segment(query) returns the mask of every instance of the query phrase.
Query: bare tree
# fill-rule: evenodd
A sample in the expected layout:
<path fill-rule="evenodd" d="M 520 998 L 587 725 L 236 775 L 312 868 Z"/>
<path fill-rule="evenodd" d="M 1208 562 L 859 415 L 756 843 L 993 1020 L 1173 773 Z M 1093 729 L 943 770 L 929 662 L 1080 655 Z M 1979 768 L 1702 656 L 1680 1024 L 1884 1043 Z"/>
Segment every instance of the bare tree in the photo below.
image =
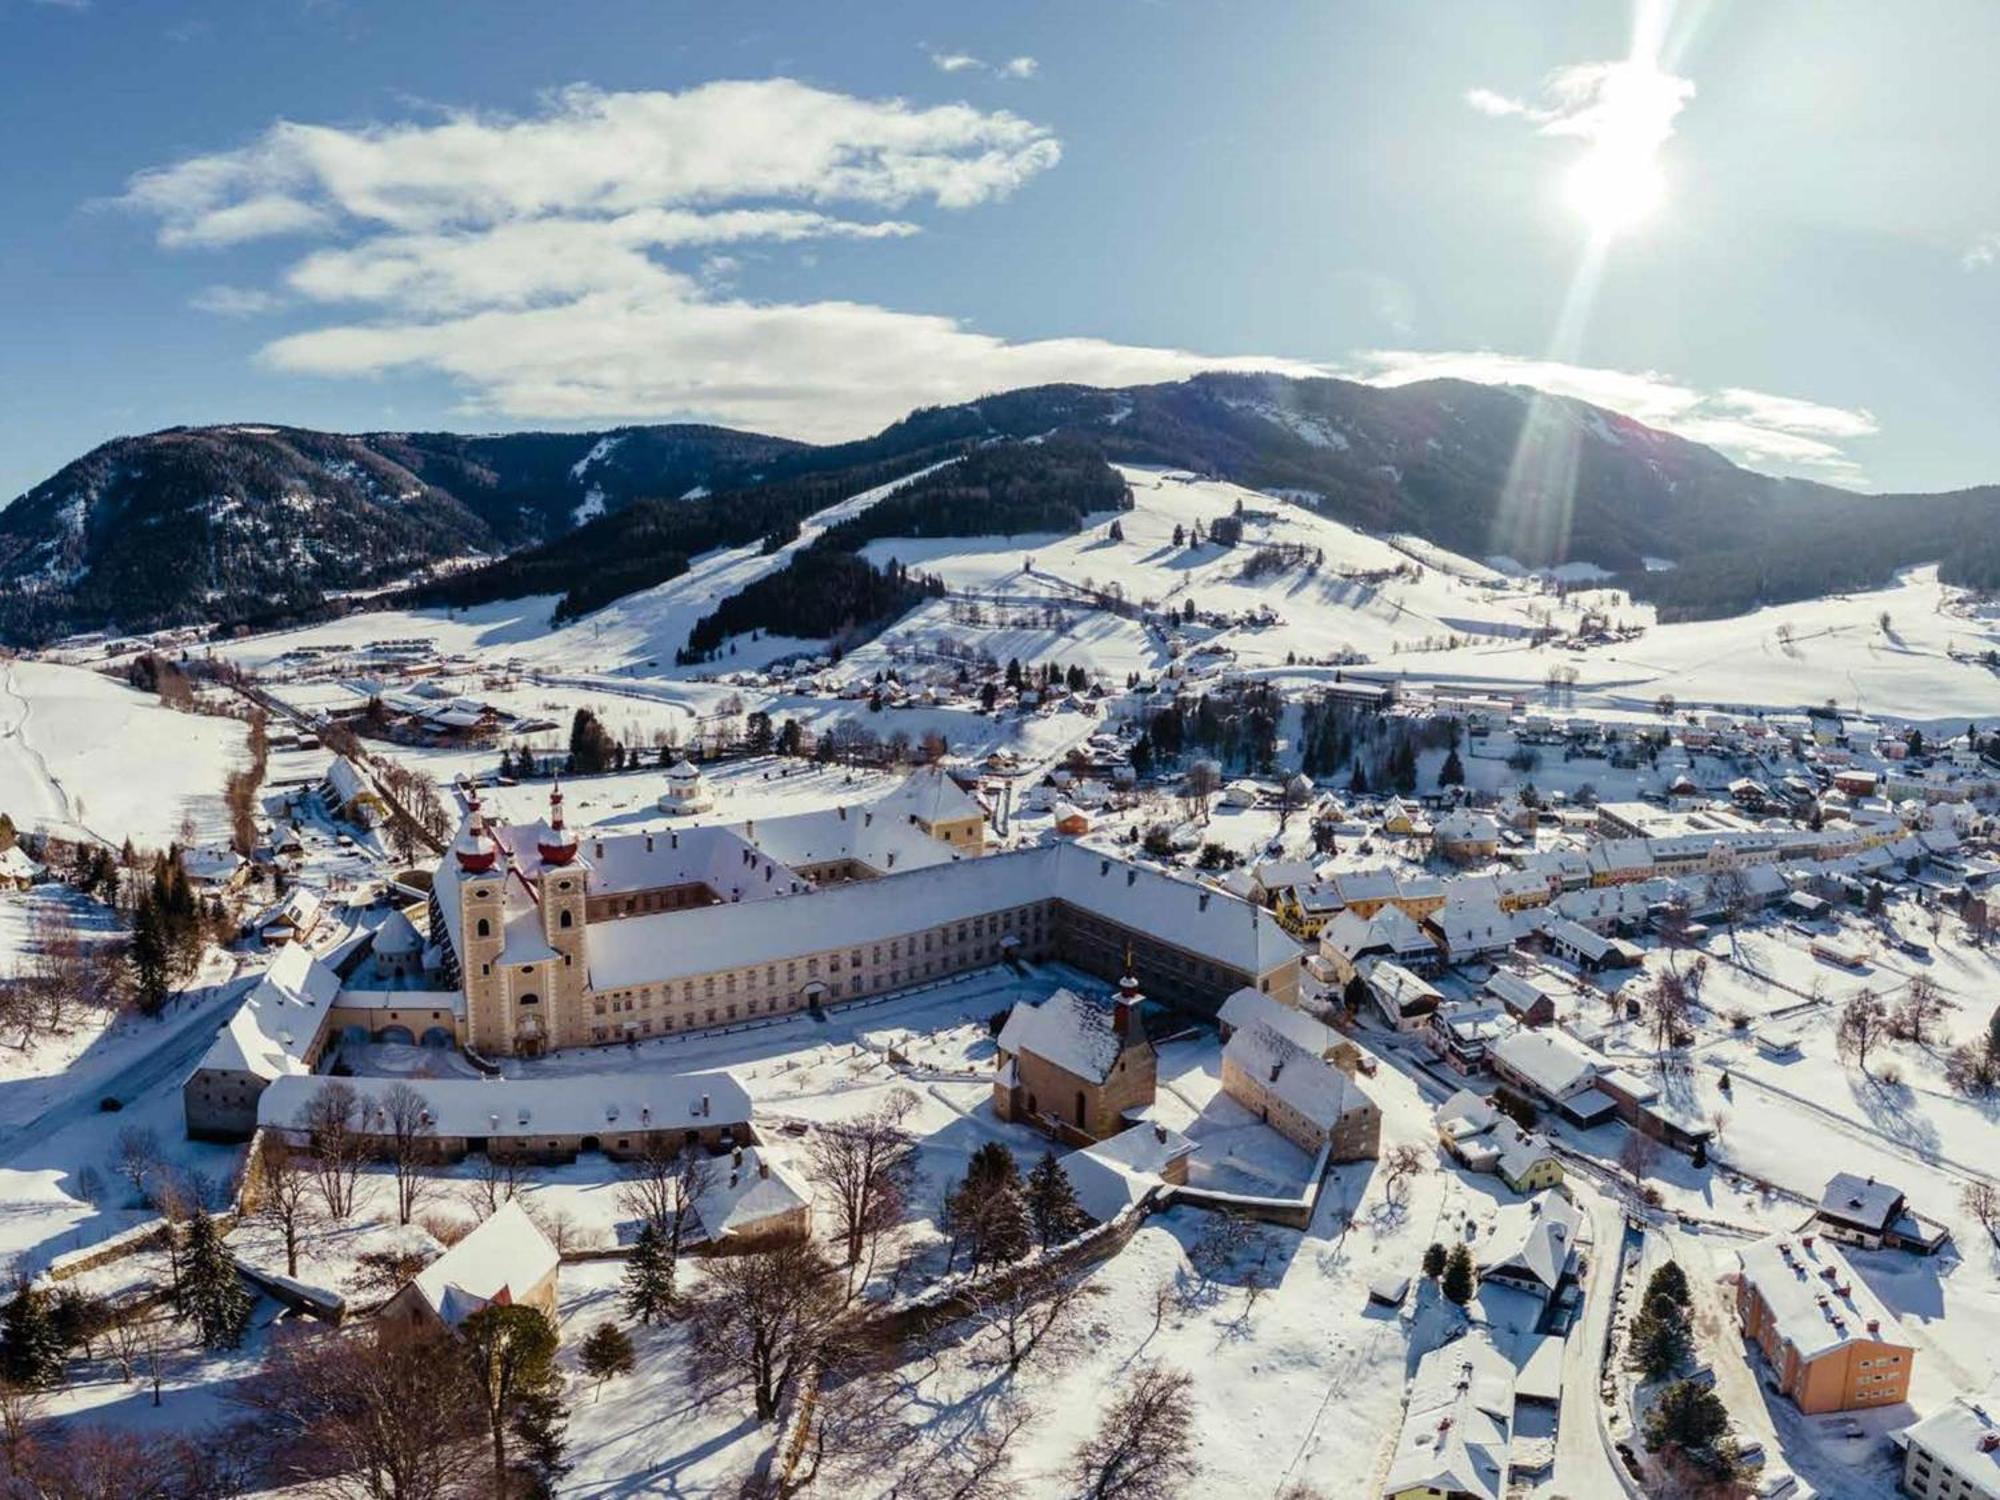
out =
<path fill-rule="evenodd" d="M 318 1089 L 301 1110 L 295 1127 L 303 1133 L 314 1162 L 315 1182 L 327 1214 L 334 1219 L 346 1219 L 353 1211 L 359 1175 L 368 1153 L 368 1142 L 361 1132 L 361 1111 L 358 1095 L 351 1085 L 337 1080 Z"/>
<path fill-rule="evenodd" d="M 525 1190 L 531 1175 L 520 1158 L 513 1153 L 487 1151 L 476 1155 L 470 1177 L 462 1191 L 464 1199 L 482 1221 Z"/>
<path fill-rule="evenodd" d="M 1100 1289 L 1084 1275 L 1063 1275 L 1059 1269 L 1043 1267 L 999 1277 L 991 1285 L 971 1292 L 972 1316 L 994 1333 L 999 1343 L 1004 1367 L 1011 1375 L 1039 1352 L 1044 1360 L 1058 1363 L 1080 1347 L 1081 1331 L 1076 1323 L 1083 1306 Z"/>
<path fill-rule="evenodd" d="M 1938 982 L 1928 974 L 1917 974 L 1909 980 L 1904 997 L 1896 1012 L 1893 1028 L 1895 1032 L 1920 1046 L 1925 1045 L 1928 1031 L 1952 1006 Z"/>
<path fill-rule="evenodd" d="M 1022 1490 L 1012 1473 L 1011 1444 L 1034 1417 L 1034 1409 L 1017 1395 L 1009 1394 L 979 1410 L 975 1424 L 964 1430 L 932 1433 L 909 1457 L 895 1493 L 913 1500 L 1010 1500 Z"/>
<path fill-rule="evenodd" d="M 831 1356 L 845 1301 L 836 1271 L 806 1240 L 801 1238 L 782 1242 L 767 1250 L 715 1259 L 705 1280 L 690 1325 L 697 1372 L 709 1378 L 751 1382 L 757 1419 L 767 1422 L 775 1417 L 782 1401 L 809 1367 Z"/>
<path fill-rule="evenodd" d="M 1196 1477 L 1192 1378 L 1186 1372 L 1144 1362 L 1129 1373 L 1122 1393 L 1106 1412 L 1096 1433 L 1078 1449 L 1072 1462 L 1070 1490 L 1080 1500 L 1170 1500 Z"/>
<path fill-rule="evenodd" d="M 1633 1128 L 1628 1131 L 1617 1157 L 1619 1165 L 1637 1181 L 1643 1182 L 1650 1174 L 1658 1156 L 1658 1147 L 1654 1139 Z"/>
<path fill-rule="evenodd" d="M 350 1331 L 278 1339 L 259 1378 L 241 1382 L 237 1399 L 260 1414 L 270 1433 L 274 1479 L 328 1500 L 454 1500 L 479 1494 L 491 1475 L 480 1461 L 486 1441 L 481 1396 L 469 1378 L 467 1363 L 445 1339 L 396 1324 L 376 1322 Z"/>
<path fill-rule="evenodd" d="M 1852 1057 L 1865 1076 L 1869 1054 L 1886 1032 L 1888 1019 L 1884 1006 L 1872 990 L 1864 988 L 1854 993 L 1846 1002 L 1839 1016 L 1836 1033 L 1837 1046 L 1842 1055 Z"/>
<path fill-rule="evenodd" d="M 699 1200 L 710 1190 L 715 1170 L 711 1160 L 695 1146 L 681 1148 L 656 1131 L 626 1164 L 626 1175 L 616 1194 L 619 1212 L 654 1227 L 673 1259 L 677 1260 Z"/>
<path fill-rule="evenodd" d="M 1676 971 L 1670 969 L 1657 975 L 1643 998 L 1657 1058 L 1662 1059 L 1692 1029 L 1693 1005 L 1686 978 Z"/>
<path fill-rule="evenodd" d="M 134 1201 L 142 1205 L 150 1199 L 149 1182 L 162 1163 L 157 1133 L 148 1127 L 126 1126 L 116 1136 L 112 1165 L 115 1171 L 131 1185 Z"/>
<path fill-rule="evenodd" d="M 1974 1217 L 1996 1242 L 2000 1242 L 2000 1190 L 1989 1180 L 1980 1178 L 1968 1181 L 1961 1193 L 1961 1203 L 1966 1212 Z"/>
<path fill-rule="evenodd" d="M 1406 1200 L 1411 1181 L 1428 1169 L 1427 1153 L 1420 1147 L 1412 1143 L 1399 1143 L 1381 1155 L 1385 1196 L 1391 1203 L 1400 1205 Z"/>
<path fill-rule="evenodd" d="M 916 1106 L 915 1095 L 899 1088 L 878 1109 L 849 1121 L 820 1126 L 808 1146 L 808 1169 L 815 1183 L 823 1189 L 836 1232 L 842 1241 L 850 1283 L 865 1250 L 872 1266 L 874 1246 L 882 1233 L 900 1221 L 908 1188 L 914 1173 L 915 1141 L 903 1123 Z"/>
<path fill-rule="evenodd" d="M 0 1462 L 4 1462 L 8 1479 L 15 1484 L 27 1481 L 34 1472 L 35 1433 L 46 1398 L 40 1390 L 8 1380 L 0 1380 Z"/>
<path fill-rule="evenodd" d="M 425 1097 L 409 1084 L 398 1081 L 385 1090 L 378 1104 L 387 1133 L 390 1158 L 396 1183 L 399 1224 L 409 1225 L 420 1200 L 437 1184 L 430 1171 L 437 1158 L 435 1117 Z"/>
<path fill-rule="evenodd" d="M 312 1166 L 276 1131 L 266 1134 L 258 1154 L 256 1191 L 258 1216 L 280 1234 L 286 1253 L 286 1275 L 296 1277 L 298 1273 L 298 1252 L 301 1238 L 316 1229 L 321 1222 L 320 1207 L 314 1200 Z"/>
<path fill-rule="evenodd" d="M 1205 824 L 1209 820 L 1209 801 L 1221 784 L 1221 772 L 1213 761 L 1198 760 L 1189 769 L 1182 782 L 1181 791 L 1185 815 L 1190 820 Z"/>

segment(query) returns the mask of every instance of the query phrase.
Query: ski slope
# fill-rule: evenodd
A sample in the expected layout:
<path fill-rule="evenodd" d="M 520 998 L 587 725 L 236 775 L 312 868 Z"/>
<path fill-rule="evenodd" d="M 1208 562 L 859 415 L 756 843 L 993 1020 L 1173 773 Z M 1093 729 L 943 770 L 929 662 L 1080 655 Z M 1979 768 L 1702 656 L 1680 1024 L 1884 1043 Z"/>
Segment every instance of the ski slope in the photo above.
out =
<path fill-rule="evenodd" d="M 0 662 L 0 807 L 22 828 L 65 836 L 89 834 L 116 846 L 129 837 L 139 847 L 163 847 L 178 837 L 184 819 L 192 819 L 199 840 L 227 837 L 227 819 L 221 795 L 226 776 L 246 760 L 246 729 L 239 721 L 174 713 L 152 698 L 86 669 L 40 662 Z"/>

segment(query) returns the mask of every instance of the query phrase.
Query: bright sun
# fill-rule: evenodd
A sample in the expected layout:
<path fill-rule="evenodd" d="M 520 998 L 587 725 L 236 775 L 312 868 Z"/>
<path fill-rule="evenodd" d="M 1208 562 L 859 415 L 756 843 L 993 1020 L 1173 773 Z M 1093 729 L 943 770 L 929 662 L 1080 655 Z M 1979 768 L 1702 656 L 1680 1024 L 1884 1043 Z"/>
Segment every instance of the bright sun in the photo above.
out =
<path fill-rule="evenodd" d="M 1607 236 L 1625 233 L 1640 225 L 1657 209 L 1665 192 L 1661 173 L 1648 150 L 1617 149 L 1605 143 L 1590 151 L 1571 170 L 1565 187 L 1569 206 L 1583 218 L 1595 234 Z"/>

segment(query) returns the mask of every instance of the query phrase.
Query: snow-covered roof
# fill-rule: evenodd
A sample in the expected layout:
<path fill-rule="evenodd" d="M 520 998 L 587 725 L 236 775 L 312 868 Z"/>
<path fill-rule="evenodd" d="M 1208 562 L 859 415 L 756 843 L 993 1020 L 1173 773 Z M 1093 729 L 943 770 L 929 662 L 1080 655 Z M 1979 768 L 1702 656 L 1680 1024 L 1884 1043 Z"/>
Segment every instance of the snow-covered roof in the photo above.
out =
<path fill-rule="evenodd" d="M 1552 1099 L 1561 1100 L 1594 1084 L 1607 1065 L 1603 1056 L 1560 1031 L 1522 1028 L 1499 1040 L 1492 1048 L 1493 1058 Z"/>
<path fill-rule="evenodd" d="M 1159 1174 L 1174 1162 L 1190 1155 L 1197 1150 L 1197 1143 L 1188 1137 L 1154 1120 L 1144 1120 L 1083 1149 L 1093 1155 L 1139 1173 Z"/>
<path fill-rule="evenodd" d="M 1488 813 L 1459 809 L 1447 814 L 1436 823 L 1435 836 L 1439 843 L 1492 843 L 1498 840 L 1499 829 L 1497 821 Z"/>
<path fill-rule="evenodd" d="M 1505 1493 L 1514 1413 L 1514 1366 L 1482 1332 L 1474 1332 L 1424 1354 L 1412 1375 L 1404 1416 L 1382 1492 L 1387 1495 L 1421 1491 L 1497 1500 Z"/>
<path fill-rule="evenodd" d="M 559 1253 L 516 1198 L 502 1205 L 486 1220 L 418 1274 L 411 1285 L 446 1325 L 457 1327 L 465 1318 L 491 1304 L 511 1302 L 525 1295 L 558 1270 Z"/>
<path fill-rule="evenodd" d="M 1995 1380 L 1979 1395 L 1960 1395 L 1946 1401 L 1904 1431 L 1908 1441 L 1929 1454 L 1984 1500 L 2000 1500 L 2000 1380 Z"/>
<path fill-rule="evenodd" d="M 1908 1345 L 1895 1316 L 1857 1274 L 1839 1249 L 1826 1235 L 1787 1234 L 1773 1235 L 1736 1252 L 1742 1275 L 1764 1301 L 1781 1338 L 1795 1347 L 1803 1359 L 1811 1359 L 1850 1343 L 1878 1341 Z"/>
<path fill-rule="evenodd" d="M 1552 1004 L 1558 997 L 1553 989 L 1531 977 L 1500 969 L 1491 975 L 1484 986 L 1485 990 L 1513 1010 L 1526 1012 L 1546 1000 Z"/>
<path fill-rule="evenodd" d="M 1497 1107 L 1473 1090 L 1461 1088 L 1439 1105 L 1434 1113 L 1434 1122 L 1441 1133 L 1455 1140 L 1465 1140 L 1490 1130 L 1500 1117 Z"/>
<path fill-rule="evenodd" d="M 928 828 L 940 823 L 984 818 L 985 808 L 941 768 L 933 766 L 915 770 L 895 789 L 871 804 L 875 811 L 891 818 L 914 818 Z"/>
<path fill-rule="evenodd" d="M 1880 1230 L 1886 1227 L 1896 1215 L 1904 1196 L 1902 1191 L 1871 1176 L 1864 1178 L 1854 1173 L 1838 1172 L 1829 1180 L 1818 1206 L 1821 1214 Z"/>
<path fill-rule="evenodd" d="M 1058 1160 L 1069 1180 L 1079 1205 L 1091 1218 L 1101 1223 L 1108 1223 L 1155 1188 L 1159 1178 L 1136 1170 L 1087 1148 L 1070 1152 Z"/>
<path fill-rule="evenodd" d="M 325 780 L 342 808 L 359 799 L 375 799 L 376 795 L 365 773 L 347 756 L 337 756 L 330 762 Z"/>
<path fill-rule="evenodd" d="M 284 947 L 227 1021 L 198 1064 L 198 1071 L 246 1072 L 268 1080 L 307 1072 L 306 1057 L 341 986 L 338 976 L 302 945 Z"/>
<path fill-rule="evenodd" d="M 374 929 L 373 952 L 386 956 L 406 956 L 421 953 L 426 942 L 407 916 L 397 910 L 391 910 Z"/>
<path fill-rule="evenodd" d="M 702 772 L 683 756 L 665 773 L 670 782 L 683 785 L 693 784 L 701 780 Z"/>
<path fill-rule="evenodd" d="M 1022 1001 L 1014 1006 L 997 1040 L 999 1051 L 1011 1055 L 1029 1054 L 1052 1064 L 1075 1076 L 1102 1083 L 1109 1076 L 1121 1050 L 1121 1039 L 1115 1034 L 1111 1009 L 1085 999 L 1062 987 L 1040 1004 Z"/>
<path fill-rule="evenodd" d="M 1340 913 L 1321 933 L 1322 950 L 1341 953 L 1351 959 L 1372 951 L 1384 951 L 1398 955 L 1436 953 L 1436 943 L 1401 907 L 1386 904 L 1371 917 L 1362 917 L 1351 908 Z"/>
<path fill-rule="evenodd" d="M 416 1089 L 431 1112 L 436 1134 L 448 1138 L 607 1136 L 669 1127 L 705 1128 L 748 1122 L 753 1104 L 740 1083 L 725 1071 L 672 1074 L 642 1072 L 545 1078 L 407 1079 L 356 1077 L 333 1080 L 325 1075 L 305 1074 L 276 1079 L 259 1099 L 259 1125 L 279 1129 L 293 1126 L 312 1097 L 335 1080 L 347 1084 L 360 1098 L 359 1130 L 371 1134 L 388 1131 L 381 1098 L 399 1081 Z"/>
<path fill-rule="evenodd" d="M 0 877 L 22 880 L 32 880 L 42 873 L 43 867 L 30 858 L 17 843 L 0 851 Z"/>
<path fill-rule="evenodd" d="M 1288 1005 L 1253 987 L 1245 986 L 1233 992 L 1224 1002 L 1218 1014 L 1218 1021 L 1232 1028 L 1240 1028 L 1262 1021 L 1308 1052 L 1322 1056 L 1336 1044 L 1338 1037 L 1331 1028 L 1295 1007 Z"/>
<path fill-rule="evenodd" d="M 1224 1051 L 1225 1060 L 1236 1064 L 1242 1071 L 1321 1130 L 1332 1131 L 1349 1112 L 1368 1106 L 1367 1097 L 1347 1075 L 1315 1053 L 1307 1051 L 1264 1022 L 1258 1021 L 1234 1031 Z"/>
<path fill-rule="evenodd" d="M 1551 1188 L 1524 1202 L 1504 1205 L 1496 1212 L 1492 1233 L 1477 1257 L 1480 1274 L 1507 1273 L 1531 1278 L 1549 1292 L 1559 1284 L 1573 1254 L 1580 1212 L 1564 1193 Z"/>
<path fill-rule="evenodd" d="M 191 880 L 199 882 L 227 882 L 244 865 L 245 859 L 229 846 L 199 846 L 183 849 L 180 856 L 183 869 Z M 0 855 L 0 873 L 4 873 L 5 857 Z"/>
<path fill-rule="evenodd" d="M 1382 959 L 1369 961 L 1364 967 L 1364 979 L 1379 1004 L 1401 1016 L 1414 1016 L 1434 1011 L 1442 1000 L 1441 994 L 1424 979 L 1398 964 Z"/>
<path fill-rule="evenodd" d="M 805 1181 L 765 1150 L 746 1146 L 737 1155 L 713 1159 L 707 1166 L 708 1181 L 694 1204 L 699 1221 L 713 1240 L 738 1234 L 812 1203 L 812 1191 Z"/>

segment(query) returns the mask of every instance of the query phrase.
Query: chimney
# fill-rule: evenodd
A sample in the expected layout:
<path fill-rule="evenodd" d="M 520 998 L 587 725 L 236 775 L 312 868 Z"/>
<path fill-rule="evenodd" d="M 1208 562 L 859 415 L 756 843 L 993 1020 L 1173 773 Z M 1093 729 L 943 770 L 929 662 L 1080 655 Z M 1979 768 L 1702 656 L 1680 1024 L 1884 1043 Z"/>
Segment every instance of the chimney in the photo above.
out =
<path fill-rule="evenodd" d="M 649 830 L 645 836 L 645 851 L 649 854 L 654 852 L 654 834 Z"/>
<path fill-rule="evenodd" d="M 740 1146 L 734 1149 L 732 1160 L 732 1165 L 739 1169 L 743 1164 L 743 1150 Z"/>
<path fill-rule="evenodd" d="M 670 849 L 677 850 L 679 846 L 678 831 L 670 831 Z"/>
<path fill-rule="evenodd" d="M 642 1125 L 650 1125 L 651 1121 L 651 1115 L 650 1106 L 642 1106 L 640 1112 L 640 1118 Z"/>
<path fill-rule="evenodd" d="M 1270 1065 L 1269 1072 L 1269 1082 L 1275 1084 L 1279 1077 L 1282 1067 L 1282 1062 L 1274 1062 Z"/>
<path fill-rule="evenodd" d="M 729 1180 L 729 1186 L 732 1190 L 738 1186 L 739 1174 L 736 1170 L 732 1169 Z"/>
<path fill-rule="evenodd" d="M 1881 1328 L 1879 1319 L 1870 1318 L 1867 1322 L 1867 1330 L 1871 1336 L 1879 1336 Z"/>
<path fill-rule="evenodd" d="M 1166 1128 L 1161 1123 L 1155 1122 L 1153 1128 L 1156 1142 L 1160 1144 L 1166 1144 L 1167 1134 Z"/>
<path fill-rule="evenodd" d="M 760 1158 L 757 1164 L 759 1179 L 768 1179 L 770 1175 L 770 1169 L 768 1161 Z"/>
<path fill-rule="evenodd" d="M 711 1102 L 709 1094 L 705 1093 L 701 1095 L 700 1108 L 700 1113 L 705 1118 L 709 1116 L 711 1112 Z"/>

